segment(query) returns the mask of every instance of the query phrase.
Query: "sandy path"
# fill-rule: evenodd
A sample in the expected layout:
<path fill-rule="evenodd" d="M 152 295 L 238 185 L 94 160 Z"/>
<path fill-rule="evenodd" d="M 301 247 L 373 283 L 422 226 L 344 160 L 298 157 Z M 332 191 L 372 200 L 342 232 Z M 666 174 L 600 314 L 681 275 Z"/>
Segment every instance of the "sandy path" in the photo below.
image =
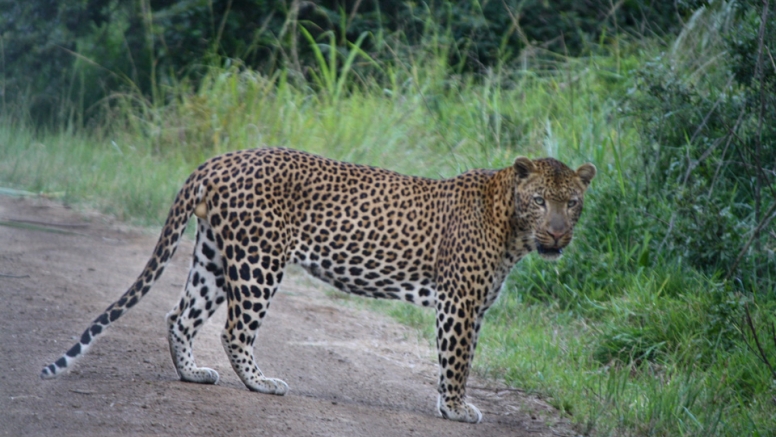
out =
<path fill-rule="evenodd" d="M 185 279 L 192 245 L 186 240 L 156 286 L 134 309 L 114 325 L 72 372 L 49 382 L 38 378 L 41 367 L 62 354 L 95 316 L 120 295 L 142 269 L 156 238 L 140 230 L 117 225 L 102 215 L 78 213 L 44 199 L 16 199 L 0 196 L 0 369 L 0 435 L 107 436 L 111 435 L 240 436 L 268 435 L 279 436 L 574 436 L 567 422 L 542 401 L 476 378 L 469 384 L 483 388 L 470 390 L 471 399 L 484 413 L 483 423 L 476 425 L 454 423 L 436 417 L 436 366 L 432 349 L 409 330 L 383 316 L 337 304 L 305 276 L 291 273 L 278 294 L 256 341 L 256 355 L 264 374 L 283 379 L 291 386 L 288 396 L 278 397 L 248 392 L 232 371 L 218 339 L 224 316 L 223 307 L 203 328 L 195 344 L 198 363 L 216 369 L 222 377 L 218 385 L 210 386 L 179 382 L 171 362 L 165 334 L 164 314 L 175 304 Z M 76 226 L 47 226 L 66 233 L 45 231 L 38 225 L 24 227 L 24 220 Z"/>

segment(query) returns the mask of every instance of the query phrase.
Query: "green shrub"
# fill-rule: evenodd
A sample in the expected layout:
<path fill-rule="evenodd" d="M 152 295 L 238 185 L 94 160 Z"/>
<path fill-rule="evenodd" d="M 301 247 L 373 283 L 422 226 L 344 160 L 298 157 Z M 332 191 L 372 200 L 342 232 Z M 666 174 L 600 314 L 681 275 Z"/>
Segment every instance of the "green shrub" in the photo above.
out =
<path fill-rule="evenodd" d="M 697 26 L 685 28 L 686 33 L 718 32 L 721 37 L 714 45 L 701 47 L 701 37 L 686 35 L 671 50 L 647 65 L 640 73 L 629 108 L 641 129 L 643 140 L 636 174 L 643 185 L 645 213 L 664 223 L 653 239 L 657 249 L 668 256 L 677 257 L 710 274 L 718 273 L 737 280 L 742 290 L 768 292 L 776 288 L 776 261 L 772 239 L 763 228 L 773 218 L 776 186 L 776 127 L 768 121 L 776 111 L 776 65 L 767 59 L 767 49 L 776 45 L 776 18 L 771 7 L 764 21 L 762 46 L 759 36 L 762 9 L 759 2 L 741 1 L 736 3 L 717 2 L 696 14 Z M 728 22 L 714 29 L 699 27 L 714 20 Z"/>

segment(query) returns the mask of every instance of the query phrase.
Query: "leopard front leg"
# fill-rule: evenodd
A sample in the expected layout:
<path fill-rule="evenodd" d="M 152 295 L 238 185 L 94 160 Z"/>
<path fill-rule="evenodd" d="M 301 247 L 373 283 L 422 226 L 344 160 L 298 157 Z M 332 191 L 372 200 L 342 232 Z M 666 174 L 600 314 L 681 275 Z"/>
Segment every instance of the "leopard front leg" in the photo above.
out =
<path fill-rule="evenodd" d="M 261 263 L 252 265 L 247 262 L 243 263 L 228 261 L 228 274 L 226 287 L 228 304 L 228 315 L 226 325 L 222 333 L 222 343 L 234 370 L 249 390 L 267 394 L 286 395 L 289 385 L 279 379 L 265 377 L 256 363 L 254 356 L 254 342 L 259 328 L 282 278 L 285 262 L 279 258 L 265 256 Z M 227 247 L 227 253 L 231 252 Z"/>
<path fill-rule="evenodd" d="M 437 408 L 442 417 L 453 420 L 471 423 L 479 423 L 482 418 L 482 414 L 476 406 L 466 402 L 466 384 L 471 366 L 476 338 L 475 326 L 480 326 L 475 320 L 474 304 L 469 300 L 453 299 L 441 293 L 438 298 L 436 323 L 437 331 L 437 346 L 440 369 L 438 388 L 439 393 Z"/>
<path fill-rule="evenodd" d="M 172 359 L 181 381 L 214 384 L 218 381 L 219 375 L 214 369 L 196 366 L 192 349 L 193 338 L 204 323 L 226 299 L 224 288 L 225 282 L 222 256 L 216 249 L 216 245 L 211 227 L 205 220 L 198 219 L 197 238 L 191 267 L 183 294 L 178 304 L 167 314 L 168 338 Z"/>

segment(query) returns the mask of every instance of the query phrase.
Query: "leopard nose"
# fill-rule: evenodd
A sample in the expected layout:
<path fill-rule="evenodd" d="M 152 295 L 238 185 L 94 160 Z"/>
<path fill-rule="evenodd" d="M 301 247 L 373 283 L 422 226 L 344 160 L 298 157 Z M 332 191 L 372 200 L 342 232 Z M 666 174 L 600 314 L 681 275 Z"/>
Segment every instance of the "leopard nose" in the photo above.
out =
<path fill-rule="evenodd" d="M 566 232 L 564 230 L 560 230 L 548 229 L 546 232 L 557 242 L 564 236 Z"/>

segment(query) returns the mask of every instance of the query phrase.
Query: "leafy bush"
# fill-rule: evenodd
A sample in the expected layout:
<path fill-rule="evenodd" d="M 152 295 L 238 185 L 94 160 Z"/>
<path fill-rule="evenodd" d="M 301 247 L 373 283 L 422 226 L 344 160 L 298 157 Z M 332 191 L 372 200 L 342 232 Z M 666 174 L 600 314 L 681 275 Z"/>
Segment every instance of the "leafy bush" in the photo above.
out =
<path fill-rule="evenodd" d="M 776 262 L 772 235 L 768 235 L 767 227 L 774 214 L 776 186 L 776 126 L 769 122 L 776 110 L 776 65 L 767 59 L 767 48 L 776 46 L 776 18 L 771 10 L 764 9 L 756 1 L 742 1 L 735 3 L 717 2 L 696 14 L 698 22 L 714 20 L 723 14 L 731 23 L 720 29 L 722 37 L 714 49 L 688 53 L 699 48 L 691 38 L 648 65 L 640 74 L 630 107 L 642 131 L 641 165 L 635 169 L 644 185 L 645 212 L 665 224 L 655 241 L 670 256 L 679 257 L 709 274 L 718 273 L 737 280 L 743 290 L 772 291 L 776 285 Z M 684 70 L 689 65 L 703 65 L 696 69 Z"/>
<path fill-rule="evenodd" d="M 759 124 L 762 104 L 766 115 L 776 113 L 776 94 L 772 93 L 773 67 L 752 65 L 757 59 L 741 46 L 757 51 L 761 8 L 744 9 L 733 3 L 717 3 L 712 7 L 702 9 L 694 16 L 673 46 L 635 72 L 622 108 L 639 129 L 642 141 L 624 152 L 615 141 L 610 144 L 616 163 L 602 170 L 586 200 L 585 211 L 572 248 L 552 268 L 531 259 L 521 265 L 511 279 L 525 300 L 543 302 L 599 322 L 593 357 L 601 363 L 662 363 L 665 359 L 688 360 L 681 365 L 714 366 L 719 352 L 740 349 L 740 318 L 753 290 L 766 308 L 776 286 L 773 226 L 767 225 L 774 216 L 774 178 L 776 167 L 776 138 L 767 122 Z M 768 29 L 774 21 L 770 17 L 762 38 L 770 48 L 776 35 Z M 730 57 L 732 40 L 743 54 Z M 738 71 L 750 72 L 749 80 Z"/>
<path fill-rule="evenodd" d="M 772 127 L 760 122 L 762 114 L 774 113 L 774 96 L 770 83 L 774 79 L 773 64 L 757 69 L 751 64 L 758 58 L 747 50 L 756 50 L 760 16 L 753 2 L 748 8 L 733 2 L 715 2 L 696 11 L 674 43 L 659 56 L 635 69 L 622 110 L 641 132 L 641 141 L 633 148 L 621 149 L 614 139 L 610 144 L 616 160 L 615 166 L 601 170 L 612 172 L 611 179 L 596 180 L 583 221 L 596 224 L 579 229 L 574 248 L 553 273 L 527 272 L 533 285 L 528 294 L 542 300 L 555 300 L 575 308 L 583 299 L 604 300 L 617 295 L 625 286 L 616 279 L 645 268 L 674 263 L 698 268 L 709 275 L 736 276 L 741 289 L 773 290 L 776 277 L 772 241 L 765 240 L 765 230 L 759 230 L 759 244 L 747 246 L 756 228 L 772 216 L 774 181 L 776 142 Z M 775 20 L 770 19 L 764 35 L 765 45 L 771 47 L 776 34 L 769 30 Z M 734 57 L 726 56 L 734 40 L 741 54 Z M 761 71 L 764 87 L 750 77 L 753 71 Z M 583 277 L 576 273 L 580 264 L 585 266 Z M 750 72 L 749 81 L 741 74 L 736 71 Z M 762 102 L 764 110 L 752 102 Z"/>

